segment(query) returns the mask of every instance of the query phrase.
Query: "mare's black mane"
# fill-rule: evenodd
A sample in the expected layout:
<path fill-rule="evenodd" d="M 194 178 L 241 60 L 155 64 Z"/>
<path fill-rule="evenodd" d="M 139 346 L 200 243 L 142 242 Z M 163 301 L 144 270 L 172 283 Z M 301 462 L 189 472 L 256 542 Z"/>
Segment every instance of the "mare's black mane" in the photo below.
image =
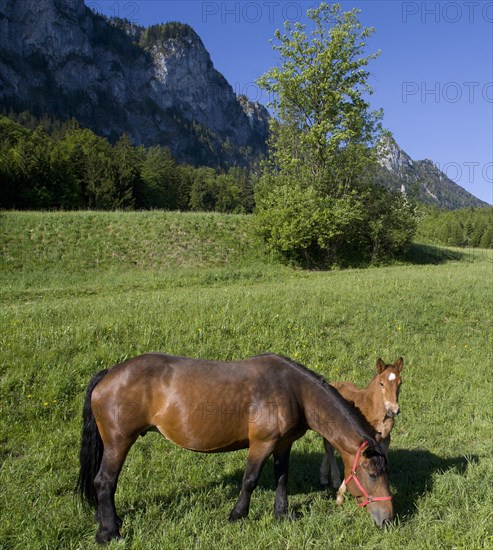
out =
<path fill-rule="evenodd" d="M 388 468 L 387 464 L 387 460 L 380 446 L 374 439 L 376 432 L 375 430 L 363 415 L 359 409 L 352 403 L 343 398 L 336 388 L 329 384 L 322 375 L 313 371 L 305 366 L 288 357 L 270 353 L 266 353 L 261 356 L 274 355 L 283 360 L 300 373 L 307 376 L 329 393 L 338 404 L 343 408 L 346 415 L 349 418 L 355 423 L 355 427 L 362 437 L 362 440 L 367 439 L 368 445 L 363 452 L 366 457 L 375 459 L 375 463 L 378 473 L 386 473 Z"/>

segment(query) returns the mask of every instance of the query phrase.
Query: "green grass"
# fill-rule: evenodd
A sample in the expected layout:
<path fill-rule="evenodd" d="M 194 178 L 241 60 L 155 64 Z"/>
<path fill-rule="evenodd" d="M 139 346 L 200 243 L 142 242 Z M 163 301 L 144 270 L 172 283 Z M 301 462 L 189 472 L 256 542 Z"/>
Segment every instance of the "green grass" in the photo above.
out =
<path fill-rule="evenodd" d="M 269 259 L 249 231 L 248 217 L 151 213 L 84 213 L 1 213 L 3 259 L 1 265 L 0 466 L 0 548 L 92 548 L 96 529 L 91 513 L 76 504 L 72 492 L 77 474 L 81 408 L 86 385 L 94 371 L 150 349 L 199 357 L 224 359 L 241 358 L 268 350 L 291 356 L 332 380 L 350 379 L 363 386 L 372 375 L 377 356 L 391 362 L 402 354 L 405 360 L 401 404 L 390 451 L 391 485 L 398 517 L 392 527 L 381 533 L 348 496 L 342 509 L 317 484 L 322 451 L 321 437 L 311 432 L 294 445 L 289 492 L 293 521 L 274 522 L 272 514 L 274 496 L 271 464 L 267 465 L 253 497 L 249 519 L 230 525 L 226 518 L 237 497 L 245 461 L 245 451 L 205 456 L 177 448 L 154 433 L 140 439 L 130 451 L 117 491 L 117 508 L 124 517 L 124 543 L 112 543 L 108 548 L 390 548 L 492 548 L 493 499 L 491 343 L 493 255 L 416 247 L 407 264 L 361 270 L 310 272 L 287 269 Z"/>

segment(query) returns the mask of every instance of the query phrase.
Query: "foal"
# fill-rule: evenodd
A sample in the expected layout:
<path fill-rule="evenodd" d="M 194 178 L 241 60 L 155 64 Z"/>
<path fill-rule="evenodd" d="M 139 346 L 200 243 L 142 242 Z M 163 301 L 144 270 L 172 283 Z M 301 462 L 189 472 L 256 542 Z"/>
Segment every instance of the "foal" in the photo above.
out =
<path fill-rule="evenodd" d="M 379 358 L 376 363 L 376 374 L 365 389 L 360 389 L 354 384 L 350 382 L 337 382 L 332 384 L 346 400 L 353 403 L 366 419 L 376 433 L 375 437 L 387 457 L 390 443 L 390 433 L 394 425 L 394 419 L 399 413 L 398 396 L 401 383 L 401 374 L 403 367 L 403 358 L 401 357 L 393 364 L 386 364 Z M 341 505 L 346 491 L 346 484 L 341 479 L 334 453 L 334 449 L 328 440 L 324 438 L 325 453 L 320 472 L 320 482 L 325 487 L 329 485 L 328 475 L 330 467 L 332 485 L 337 491 L 336 503 Z"/>

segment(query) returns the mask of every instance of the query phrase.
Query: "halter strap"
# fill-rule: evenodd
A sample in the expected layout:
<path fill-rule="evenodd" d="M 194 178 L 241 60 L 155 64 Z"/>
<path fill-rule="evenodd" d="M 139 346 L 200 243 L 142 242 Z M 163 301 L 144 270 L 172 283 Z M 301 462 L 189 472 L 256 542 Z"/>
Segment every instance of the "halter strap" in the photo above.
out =
<path fill-rule="evenodd" d="M 384 501 L 393 500 L 391 495 L 379 497 L 374 497 L 368 494 L 358 479 L 356 475 L 356 470 L 359 458 L 362 451 L 368 444 L 368 440 L 364 440 L 361 444 L 358 449 L 354 461 L 352 470 L 350 474 L 344 481 L 344 482 L 347 487 L 348 482 L 353 479 L 365 498 L 364 502 L 358 503 L 358 507 L 363 507 L 373 502 L 380 501 Z"/>

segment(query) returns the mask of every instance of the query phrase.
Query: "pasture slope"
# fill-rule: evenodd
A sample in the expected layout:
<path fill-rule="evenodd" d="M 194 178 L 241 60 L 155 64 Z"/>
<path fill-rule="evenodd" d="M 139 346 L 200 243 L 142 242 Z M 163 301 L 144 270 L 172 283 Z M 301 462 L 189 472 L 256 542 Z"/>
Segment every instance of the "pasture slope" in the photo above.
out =
<path fill-rule="evenodd" d="M 247 217 L 194 214 L 86 213 L 0 213 L 2 254 L 0 469 L 0 549 L 94 548 L 95 525 L 92 514 L 75 503 L 72 492 L 77 474 L 82 401 L 91 374 L 122 359 L 150 350 L 217 359 L 241 358 L 268 350 L 291 356 L 332 380 L 350 379 L 362 385 L 371 378 L 377 356 L 391 362 L 401 355 L 405 358 L 401 404 L 390 451 L 391 483 L 397 515 L 394 525 L 382 532 L 376 529 L 365 511 L 358 509 L 349 495 L 341 508 L 317 484 L 322 453 L 321 438 L 310 432 L 294 445 L 289 487 L 292 520 L 274 522 L 272 466 L 268 464 L 253 496 L 249 519 L 233 525 L 226 518 L 237 497 L 244 466 L 245 451 L 207 456 L 176 448 L 154 433 L 140 439 L 131 450 L 117 491 L 117 507 L 124 518 L 124 543 L 112 543 L 108 548 L 150 549 L 229 548 L 254 549 L 351 548 L 476 549 L 492 547 L 492 388 L 491 349 L 493 257 L 482 251 L 466 254 L 415 247 L 411 261 L 385 267 L 312 273 L 280 266 L 266 255 L 251 235 Z"/>

